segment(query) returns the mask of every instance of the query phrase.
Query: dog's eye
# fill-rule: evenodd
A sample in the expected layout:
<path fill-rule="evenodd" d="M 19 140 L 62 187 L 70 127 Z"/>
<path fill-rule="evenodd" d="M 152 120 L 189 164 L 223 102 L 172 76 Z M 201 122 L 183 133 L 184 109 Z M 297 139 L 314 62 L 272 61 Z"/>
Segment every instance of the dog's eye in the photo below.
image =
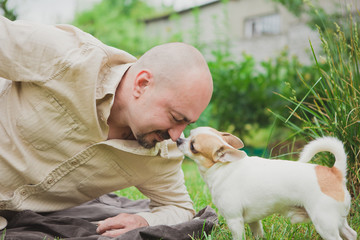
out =
<path fill-rule="evenodd" d="M 195 154 L 199 152 L 195 150 L 197 149 L 194 148 L 194 141 L 191 141 L 190 144 L 190 148 L 191 152 Z"/>

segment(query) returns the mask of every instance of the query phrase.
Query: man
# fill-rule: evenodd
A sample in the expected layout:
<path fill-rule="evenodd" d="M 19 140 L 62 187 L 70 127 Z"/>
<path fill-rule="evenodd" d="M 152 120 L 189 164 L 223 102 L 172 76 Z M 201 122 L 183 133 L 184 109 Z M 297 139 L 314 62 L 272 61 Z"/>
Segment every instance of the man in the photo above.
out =
<path fill-rule="evenodd" d="M 93 37 L 72 26 L 66 25 L 49 26 L 19 21 L 12 22 L 0 16 L 0 181 L 0 210 L 20 211 L 27 209 L 40 212 L 61 210 L 80 204 L 117 189 L 135 186 L 151 200 L 150 205 L 151 211 L 135 214 L 123 214 L 101 221 L 98 228 L 98 233 L 109 236 L 116 236 L 132 229 L 149 225 L 174 224 L 190 220 L 194 214 L 192 203 L 185 188 L 181 164 L 183 157 L 174 143 L 188 124 L 196 121 L 209 102 L 212 94 L 212 78 L 205 60 L 198 50 L 191 46 L 181 43 L 164 44 L 153 48 L 138 59 L 125 52 L 105 45 Z"/>

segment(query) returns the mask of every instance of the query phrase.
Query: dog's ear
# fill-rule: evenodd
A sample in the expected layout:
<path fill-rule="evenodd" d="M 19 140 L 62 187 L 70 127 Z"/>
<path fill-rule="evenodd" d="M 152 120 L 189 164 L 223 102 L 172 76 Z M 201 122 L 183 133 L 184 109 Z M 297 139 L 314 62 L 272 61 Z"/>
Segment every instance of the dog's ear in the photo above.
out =
<path fill-rule="evenodd" d="M 239 149 L 244 147 L 244 145 L 242 141 L 237 137 L 229 133 L 223 132 L 221 132 L 221 136 L 223 139 L 225 141 L 230 145 L 236 149 Z"/>
<path fill-rule="evenodd" d="M 241 151 L 231 148 L 227 146 L 222 146 L 215 151 L 214 150 L 213 157 L 213 161 L 216 162 L 230 162 L 238 160 L 242 158 L 246 155 L 243 151 Z"/>

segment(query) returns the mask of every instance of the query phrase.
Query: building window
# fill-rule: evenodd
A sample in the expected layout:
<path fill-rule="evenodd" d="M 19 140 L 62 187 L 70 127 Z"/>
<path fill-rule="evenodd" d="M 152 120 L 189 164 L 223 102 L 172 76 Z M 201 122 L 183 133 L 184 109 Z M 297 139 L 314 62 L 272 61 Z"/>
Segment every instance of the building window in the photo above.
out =
<path fill-rule="evenodd" d="M 278 14 L 273 14 L 269 15 L 259 17 L 251 18 L 250 18 L 245 21 L 245 37 L 249 38 L 264 35 L 275 35 L 280 33 L 280 15 Z"/>

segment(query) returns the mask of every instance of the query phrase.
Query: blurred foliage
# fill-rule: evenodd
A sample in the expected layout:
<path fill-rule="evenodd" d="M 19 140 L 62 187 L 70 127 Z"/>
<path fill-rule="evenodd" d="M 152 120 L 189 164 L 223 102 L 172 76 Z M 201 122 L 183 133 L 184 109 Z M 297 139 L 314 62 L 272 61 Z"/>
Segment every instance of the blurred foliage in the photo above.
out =
<path fill-rule="evenodd" d="M 299 71 L 306 77 L 306 82 L 318 78 L 319 74 L 315 67 L 302 66 L 295 55 L 291 58 L 285 48 L 278 57 L 257 63 L 253 57 L 244 53 L 241 61 L 233 61 L 231 55 L 227 56 L 220 52 L 214 52 L 216 60 L 209 62 L 214 82 L 214 91 L 211 103 L 211 117 L 217 119 L 216 127 L 221 130 L 232 132 L 239 135 L 247 134 L 247 128 L 243 127 L 249 124 L 255 124 L 261 128 L 267 127 L 273 123 L 274 118 L 268 110 L 269 108 L 281 112 L 285 112 L 286 108 L 287 102 L 276 95 L 275 93 L 280 93 L 284 95 L 296 94 L 303 94 L 304 90 L 298 76 Z"/>
<path fill-rule="evenodd" d="M 8 4 L 8 0 L 0 0 L 0 8 L 2 11 L 2 15 L 7 18 L 11 20 L 16 20 L 17 16 L 17 15 L 14 9 L 9 9 L 9 8 L 7 4 Z"/>
<path fill-rule="evenodd" d="M 74 25 L 91 34 L 106 44 L 126 51 L 137 57 L 141 55 L 154 44 L 146 37 L 144 29 L 144 24 L 141 20 L 145 18 L 156 14 L 155 9 L 147 4 L 146 1 L 138 0 L 103 0 L 92 8 L 91 10 L 77 14 L 73 23 Z"/>
<path fill-rule="evenodd" d="M 296 16 L 298 17 L 303 13 L 305 9 L 304 0 L 290 0 L 292 1 L 286 0 L 271 0 L 274 2 L 279 3 L 283 5 L 291 12 Z"/>

